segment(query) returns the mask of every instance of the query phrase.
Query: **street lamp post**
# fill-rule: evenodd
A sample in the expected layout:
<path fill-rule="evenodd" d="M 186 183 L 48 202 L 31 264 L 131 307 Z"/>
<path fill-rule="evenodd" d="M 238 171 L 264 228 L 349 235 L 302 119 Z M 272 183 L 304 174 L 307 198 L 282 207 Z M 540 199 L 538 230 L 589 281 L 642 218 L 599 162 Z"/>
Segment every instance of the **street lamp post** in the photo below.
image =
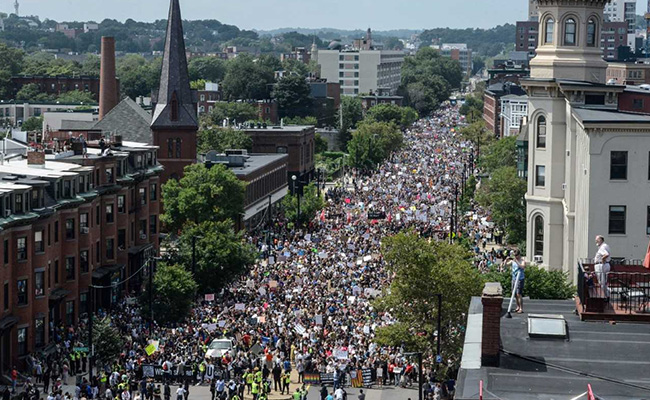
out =
<path fill-rule="evenodd" d="M 301 197 L 300 190 L 298 190 L 298 184 L 301 184 L 301 181 L 298 181 L 297 176 L 293 174 L 291 178 L 293 182 L 293 187 L 294 195 L 298 194 L 297 195 L 297 225 L 300 225 L 300 209 Z"/>

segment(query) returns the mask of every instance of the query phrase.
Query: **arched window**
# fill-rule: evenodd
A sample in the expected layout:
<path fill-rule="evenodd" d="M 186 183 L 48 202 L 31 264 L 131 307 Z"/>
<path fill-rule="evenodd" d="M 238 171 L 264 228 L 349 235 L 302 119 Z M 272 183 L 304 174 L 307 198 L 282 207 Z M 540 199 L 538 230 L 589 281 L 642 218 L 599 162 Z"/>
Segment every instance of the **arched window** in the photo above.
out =
<path fill-rule="evenodd" d="M 537 140 L 536 147 L 539 148 L 546 148 L 546 119 L 544 116 L 540 116 L 537 121 L 537 130 L 536 134 Z"/>
<path fill-rule="evenodd" d="M 168 149 L 168 157 L 166 158 L 173 158 L 174 154 L 174 140 L 173 138 L 169 138 L 167 139 Z"/>
<path fill-rule="evenodd" d="M 554 19 L 549 17 L 546 21 L 545 26 L 545 39 L 544 43 L 547 44 L 552 44 L 553 42 L 554 30 Z"/>
<path fill-rule="evenodd" d="M 564 46 L 572 46 L 576 44 L 576 22 L 573 18 L 569 18 L 565 21 L 564 28 Z"/>
<path fill-rule="evenodd" d="M 181 140 L 182 139 L 178 138 L 176 140 L 176 158 L 181 158 Z"/>
<path fill-rule="evenodd" d="M 592 18 L 588 20 L 587 29 L 587 42 L 586 42 L 588 47 L 595 47 L 596 45 L 596 24 L 595 20 Z"/>
<path fill-rule="evenodd" d="M 543 220 L 542 216 L 539 215 L 535 217 L 534 224 L 534 248 L 533 252 L 535 256 L 543 256 L 544 242 L 544 227 Z"/>

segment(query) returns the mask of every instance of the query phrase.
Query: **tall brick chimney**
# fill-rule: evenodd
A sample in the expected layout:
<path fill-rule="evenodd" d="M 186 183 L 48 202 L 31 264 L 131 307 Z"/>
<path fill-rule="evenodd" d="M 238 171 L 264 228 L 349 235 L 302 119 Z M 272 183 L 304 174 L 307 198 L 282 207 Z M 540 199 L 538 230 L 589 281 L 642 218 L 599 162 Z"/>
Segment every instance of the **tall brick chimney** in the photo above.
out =
<path fill-rule="evenodd" d="M 117 105 L 118 101 L 117 83 L 116 76 L 115 49 L 115 39 L 112 37 L 101 37 L 101 61 L 100 84 L 99 109 L 99 118 L 100 120 Z"/>
<path fill-rule="evenodd" d="M 503 291 L 500 283 L 493 282 L 491 283 L 486 283 L 482 295 L 483 314 L 482 327 L 481 360 L 481 366 L 498 366 L 499 362 L 500 338 L 500 326 L 503 297 Z"/>

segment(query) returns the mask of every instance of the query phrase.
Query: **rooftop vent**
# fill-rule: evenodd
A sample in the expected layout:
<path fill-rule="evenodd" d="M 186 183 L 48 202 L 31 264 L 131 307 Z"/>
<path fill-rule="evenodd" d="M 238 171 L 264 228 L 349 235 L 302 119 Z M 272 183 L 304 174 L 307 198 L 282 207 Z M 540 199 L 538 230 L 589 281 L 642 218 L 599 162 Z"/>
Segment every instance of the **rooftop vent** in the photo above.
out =
<path fill-rule="evenodd" d="M 565 318 L 561 315 L 528 314 L 528 333 L 530 338 L 542 338 L 563 339 L 567 339 L 567 327 Z"/>

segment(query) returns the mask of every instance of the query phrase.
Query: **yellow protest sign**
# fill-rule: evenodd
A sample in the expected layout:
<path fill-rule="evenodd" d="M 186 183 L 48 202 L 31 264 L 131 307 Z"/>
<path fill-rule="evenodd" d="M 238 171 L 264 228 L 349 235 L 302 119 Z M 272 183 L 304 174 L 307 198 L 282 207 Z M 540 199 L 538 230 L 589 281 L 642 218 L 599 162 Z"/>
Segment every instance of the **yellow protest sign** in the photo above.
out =
<path fill-rule="evenodd" d="M 146 354 L 149 356 L 155 352 L 156 350 L 156 346 L 152 343 L 145 347 Z"/>

